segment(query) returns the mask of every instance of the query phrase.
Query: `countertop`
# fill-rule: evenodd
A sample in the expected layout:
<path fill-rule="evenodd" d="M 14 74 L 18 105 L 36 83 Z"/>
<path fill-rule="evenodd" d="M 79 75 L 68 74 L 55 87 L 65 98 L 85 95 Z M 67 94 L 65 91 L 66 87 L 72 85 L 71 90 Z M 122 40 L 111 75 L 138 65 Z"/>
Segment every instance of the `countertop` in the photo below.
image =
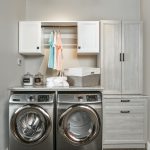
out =
<path fill-rule="evenodd" d="M 53 87 L 39 86 L 34 86 L 36 87 L 32 86 L 23 86 L 25 87 L 19 86 L 15 86 L 17 87 L 10 87 L 9 90 L 13 92 L 14 91 L 103 91 L 103 88 L 99 86 L 93 87 L 77 87 L 71 86 L 73 87 L 69 86 L 71 87 Z"/>
<path fill-rule="evenodd" d="M 132 99 L 137 98 L 149 98 L 149 96 L 142 94 L 103 94 L 103 97 L 106 99 L 115 99 L 126 98 L 124 99 L 130 98 L 134 98 Z"/>

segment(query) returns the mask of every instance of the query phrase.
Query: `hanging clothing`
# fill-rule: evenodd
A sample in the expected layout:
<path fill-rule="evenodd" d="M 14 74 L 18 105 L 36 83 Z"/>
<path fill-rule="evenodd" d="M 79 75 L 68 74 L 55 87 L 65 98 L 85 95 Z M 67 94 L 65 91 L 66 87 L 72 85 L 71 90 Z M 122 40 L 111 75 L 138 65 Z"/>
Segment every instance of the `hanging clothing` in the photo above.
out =
<path fill-rule="evenodd" d="M 54 32 L 54 39 L 53 43 L 54 47 L 54 65 L 53 69 L 57 69 L 57 52 L 56 48 L 57 42 L 57 32 Z"/>
<path fill-rule="evenodd" d="M 50 34 L 50 35 L 48 43 L 49 43 L 49 54 L 48 67 L 49 68 L 53 69 L 54 67 L 54 35 L 52 31 Z"/>
<path fill-rule="evenodd" d="M 62 49 L 63 51 L 62 42 L 60 31 L 59 33 L 55 32 L 51 32 L 50 35 L 48 43 L 49 41 L 49 57 L 48 64 L 48 68 L 55 69 L 59 71 L 62 71 L 63 62 Z"/>
<path fill-rule="evenodd" d="M 57 69 L 58 71 L 62 71 L 62 69 L 63 63 L 62 65 L 63 62 L 62 49 L 63 51 L 62 42 L 60 31 L 57 35 L 57 41 L 56 45 L 57 57 Z"/>

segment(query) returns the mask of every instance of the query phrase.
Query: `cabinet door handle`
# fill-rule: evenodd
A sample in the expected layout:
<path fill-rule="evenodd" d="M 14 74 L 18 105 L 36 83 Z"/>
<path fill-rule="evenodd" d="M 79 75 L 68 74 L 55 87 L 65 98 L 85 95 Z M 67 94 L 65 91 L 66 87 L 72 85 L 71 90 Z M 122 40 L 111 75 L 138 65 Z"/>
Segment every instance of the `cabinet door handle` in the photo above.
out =
<path fill-rule="evenodd" d="M 123 61 L 125 61 L 125 54 L 123 52 Z"/>
<path fill-rule="evenodd" d="M 37 46 L 36 49 L 39 49 L 39 46 Z"/>
<path fill-rule="evenodd" d="M 130 100 L 121 100 L 121 102 L 130 102 Z"/>
<path fill-rule="evenodd" d="M 122 53 L 120 53 L 120 63 L 122 60 Z"/>
<path fill-rule="evenodd" d="M 129 115 L 130 111 L 126 110 L 128 111 L 122 110 L 121 109 L 120 113 L 128 113 Z"/>

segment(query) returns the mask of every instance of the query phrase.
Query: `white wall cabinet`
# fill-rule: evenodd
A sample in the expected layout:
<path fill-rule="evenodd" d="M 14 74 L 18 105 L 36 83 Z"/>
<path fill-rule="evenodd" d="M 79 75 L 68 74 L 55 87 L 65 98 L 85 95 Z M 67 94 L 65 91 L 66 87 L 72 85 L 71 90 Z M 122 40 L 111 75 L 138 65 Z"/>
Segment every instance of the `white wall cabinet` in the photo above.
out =
<path fill-rule="evenodd" d="M 101 78 L 102 82 L 102 86 L 105 88 L 104 93 L 109 94 L 141 94 L 142 92 L 142 38 L 142 26 L 141 22 L 133 22 L 113 21 L 101 21 L 101 50 L 102 54 L 101 61 L 101 66 L 102 76 Z"/>
<path fill-rule="evenodd" d="M 50 22 L 32 21 L 20 21 L 19 24 L 19 53 L 27 55 L 34 55 L 43 54 L 43 51 L 41 46 L 42 36 L 42 31 L 41 29 L 42 23 L 47 24 L 47 27 L 64 27 L 64 26 L 68 27 L 73 24 L 73 27 L 76 23 L 77 31 L 77 40 L 78 44 L 77 48 L 77 52 L 83 54 L 95 54 L 99 53 L 99 21 L 88 21 L 70 22 Z"/>
<path fill-rule="evenodd" d="M 30 54 L 34 55 L 37 55 L 42 54 L 41 41 L 41 22 L 39 21 L 22 21 L 20 22 L 19 23 L 19 53 L 29 55 L 27 54 L 32 55 Z"/>
<path fill-rule="evenodd" d="M 99 33 L 100 35 L 99 30 L 99 21 L 79 21 L 77 24 L 77 29 L 78 41 L 77 52 L 83 54 L 92 54 L 99 53 Z"/>
<path fill-rule="evenodd" d="M 106 146 L 112 144 L 112 145 L 117 144 L 127 144 L 129 148 L 129 144 L 145 144 L 147 141 L 147 98 L 138 96 L 121 96 L 123 97 L 116 96 L 118 97 L 113 96 L 109 96 L 109 98 L 104 96 L 103 107 L 103 143 L 105 148 Z"/>

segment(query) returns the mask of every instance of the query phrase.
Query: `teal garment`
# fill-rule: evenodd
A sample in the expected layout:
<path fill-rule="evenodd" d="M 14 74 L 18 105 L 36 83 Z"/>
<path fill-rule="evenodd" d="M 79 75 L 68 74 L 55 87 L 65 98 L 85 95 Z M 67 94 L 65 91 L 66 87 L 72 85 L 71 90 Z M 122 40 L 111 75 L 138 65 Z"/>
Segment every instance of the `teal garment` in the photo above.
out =
<path fill-rule="evenodd" d="M 48 68 L 54 69 L 54 35 L 52 31 L 50 34 L 49 42 L 48 40 L 49 44 L 49 55 L 48 64 Z"/>

